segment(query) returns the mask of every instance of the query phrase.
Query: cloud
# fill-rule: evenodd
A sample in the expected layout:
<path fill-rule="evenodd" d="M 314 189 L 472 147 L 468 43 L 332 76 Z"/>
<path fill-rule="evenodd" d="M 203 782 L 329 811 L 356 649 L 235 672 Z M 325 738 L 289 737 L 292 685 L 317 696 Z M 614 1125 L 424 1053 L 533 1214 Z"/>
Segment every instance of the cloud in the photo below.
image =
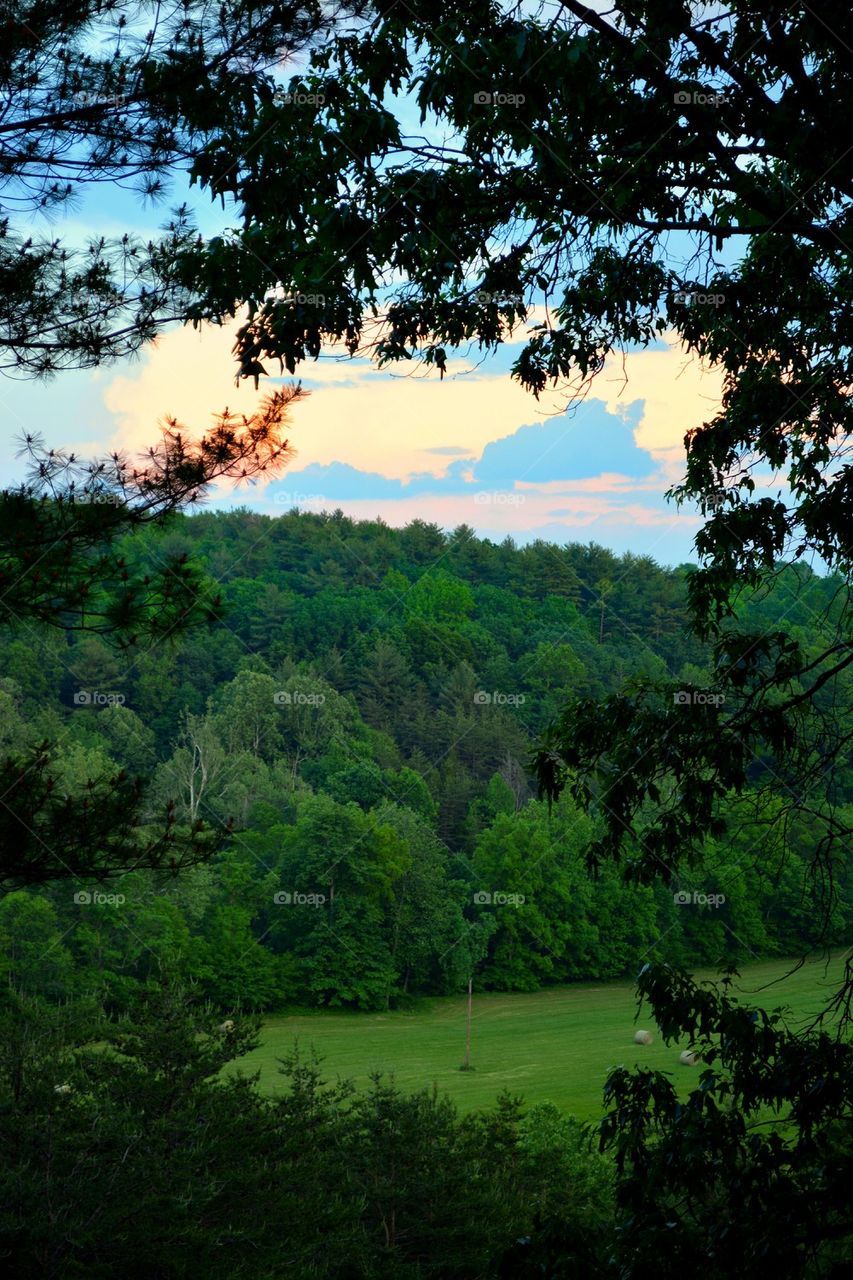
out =
<path fill-rule="evenodd" d="M 671 344 L 610 359 L 593 385 L 593 397 L 568 414 L 562 394 L 548 390 L 537 403 L 509 376 L 508 365 L 518 351 L 506 349 L 476 365 L 458 355 L 453 366 L 461 371 L 442 380 L 402 366 L 380 372 L 365 360 L 326 358 L 301 366 L 299 373 L 312 395 L 293 409 L 290 438 L 298 456 L 285 475 L 267 486 L 237 491 L 223 485 L 215 496 L 216 506 L 244 503 L 275 514 L 291 505 L 329 506 L 398 523 L 419 517 L 447 526 L 463 522 L 490 536 L 581 538 L 615 546 L 630 530 L 673 547 L 666 559 L 684 558 L 696 520 L 665 505 L 662 494 L 684 474 L 684 433 L 710 417 L 720 403 L 720 379 Z M 86 455 L 119 447 L 132 453 L 151 444 L 163 415 L 172 413 L 196 435 L 226 406 L 249 415 L 265 392 L 290 379 L 270 378 L 258 393 L 250 382 L 235 386 L 232 348 L 236 324 L 172 330 L 134 361 L 92 372 L 63 375 L 50 385 L 8 383 L 2 390 L 6 423 L 41 427 L 50 445 L 74 447 Z"/>
<path fill-rule="evenodd" d="M 667 480 L 660 459 L 634 441 L 645 411 L 642 402 L 609 410 L 605 402 L 592 400 L 542 423 L 526 424 L 484 446 L 477 458 L 447 451 L 445 472 L 416 471 L 400 479 L 343 462 L 311 463 L 268 485 L 253 504 L 272 514 L 297 506 L 312 511 L 341 509 L 355 518 L 381 518 L 393 526 L 424 517 L 446 527 L 468 524 L 484 535 L 500 539 L 510 536 L 523 543 L 539 537 L 557 541 L 593 541 L 675 562 L 689 558 L 697 523 L 695 513 L 679 512 L 662 501 Z M 233 499 L 224 494 L 224 505 L 233 505 Z"/>
<path fill-rule="evenodd" d="M 304 505 L 297 497 L 291 502 L 293 495 L 310 494 L 315 503 L 321 498 L 332 500 L 380 500 L 396 498 L 424 490 L 421 476 L 408 483 L 373 472 L 363 471 L 347 463 L 335 462 L 330 464 L 313 463 L 298 471 L 290 470 L 283 479 L 269 484 L 264 492 L 264 500 L 279 505 Z M 427 483 L 437 483 L 434 477 L 426 476 Z"/>
<path fill-rule="evenodd" d="M 590 478 L 608 472 L 639 478 L 652 474 L 657 468 L 649 452 L 636 446 L 634 436 L 643 415 L 643 402 L 632 404 L 617 414 L 610 412 L 603 401 L 587 400 L 566 414 L 538 423 L 524 425 L 511 434 L 487 445 L 476 468 L 477 483 L 495 485 L 511 485 L 521 480 L 533 483 L 553 483 L 562 480 Z"/>
<path fill-rule="evenodd" d="M 285 488 L 297 477 L 301 486 L 341 499 L 408 497 L 417 494 L 454 494 L 486 489 L 507 490 L 540 488 L 544 493 L 564 492 L 576 482 L 585 488 L 598 483 L 609 492 L 632 490 L 639 484 L 653 491 L 656 487 L 651 478 L 659 473 L 659 467 L 649 451 L 636 447 L 633 436 L 644 410 L 641 402 L 611 414 L 602 400 L 584 402 L 569 413 L 535 424 L 525 424 L 511 433 L 485 445 L 479 458 L 455 456 L 442 475 L 422 471 L 400 478 L 361 469 L 340 461 L 291 469 Z M 274 483 L 268 490 L 274 495 L 277 487 Z"/>
<path fill-rule="evenodd" d="M 428 518 L 447 528 L 468 523 L 482 534 L 499 539 L 509 536 L 522 543 L 538 537 L 556 541 L 595 541 L 620 550 L 630 550 L 674 563 L 689 559 L 698 517 L 665 504 L 662 496 L 667 483 L 661 459 L 635 442 L 646 406 L 639 402 L 609 410 L 605 401 L 589 400 L 572 410 L 539 423 L 525 424 L 496 440 L 488 441 L 475 459 L 454 447 L 441 449 L 448 462 L 442 475 L 422 470 L 401 478 L 339 462 L 310 464 L 269 485 L 260 502 L 270 512 L 295 505 L 314 511 L 339 507 L 354 518 L 381 518 L 394 526 L 418 518 Z"/>

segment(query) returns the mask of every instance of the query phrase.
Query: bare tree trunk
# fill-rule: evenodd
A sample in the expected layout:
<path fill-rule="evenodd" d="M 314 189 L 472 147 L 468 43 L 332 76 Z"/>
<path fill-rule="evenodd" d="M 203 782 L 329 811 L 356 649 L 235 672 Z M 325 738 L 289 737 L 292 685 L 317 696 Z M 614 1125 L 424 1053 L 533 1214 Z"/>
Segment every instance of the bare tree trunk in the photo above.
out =
<path fill-rule="evenodd" d="M 468 985 L 466 1025 L 466 1041 L 465 1056 L 463 1066 L 464 1070 L 470 1069 L 471 1030 L 472 1018 L 472 1001 L 473 973 L 468 978 Z"/>

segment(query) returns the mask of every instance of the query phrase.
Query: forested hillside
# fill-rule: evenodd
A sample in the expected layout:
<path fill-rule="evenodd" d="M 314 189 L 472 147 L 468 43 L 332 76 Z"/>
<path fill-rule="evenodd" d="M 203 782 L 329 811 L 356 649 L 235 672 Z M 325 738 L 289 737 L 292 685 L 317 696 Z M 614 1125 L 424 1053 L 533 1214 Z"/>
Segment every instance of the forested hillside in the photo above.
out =
<path fill-rule="evenodd" d="M 463 526 L 450 534 L 420 521 L 400 530 L 335 514 L 262 517 L 244 511 L 179 517 L 165 530 L 134 534 L 128 557 L 161 565 L 184 553 L 202 565 L 218 595 L 212 627 L 121 653 L 94 634 L 17 629 L 2 636 L 2 750 L 9 754 L 56 741 L 49 771 L 55 788 L 73 793 L 123 772 L 144 779 L 151 820 L 172 805 L 178 826 L 232 827 L 215 859 L 175 878 L 140 870 L 113 880 L 15 890 L 0 900 L 2 959 L 20 988 L 48 997 L 96 991 L 118 1006 L 155 974 L 190 979 L 221 1008 L 275 1009 L 296 1004 L 383 1008 L 426 993 L 457 991 L 473 971 L 483 987 L 529 990 L 548 983 L 630 974 L 652 954 L 698 966 L 728 958 L 797 953 L 817 940 L 823 904 L 807 873 L 808 824 L 780 823 L 770 801 L 732 800 L 726 831 L 707 839 L 703 864 L 669 885 L 631 886 L 612 865 L 590 877 L 583 856 L 595 817 L 580 814 L 566 795 L 551 811 L 533 793 L 530 756 L 536 738 L 573 694 L 605 699 L 628 679 L 672 679 L 672 697 L 689 716 L 713 693 L 703 648 L 685 632 L 685 582 L 691 568 L 663 569 L 647 558 L 617 557 L 599 546 L 490 543 Z M 740 614 L 811 644 L 810 620 L 830 608 L 837 583 L 800 567 L 783 570 L 771 596 L 743 598 Z M 846 882 L 824 941 L 843 943 L 853 918 L 853 885 Z"/>

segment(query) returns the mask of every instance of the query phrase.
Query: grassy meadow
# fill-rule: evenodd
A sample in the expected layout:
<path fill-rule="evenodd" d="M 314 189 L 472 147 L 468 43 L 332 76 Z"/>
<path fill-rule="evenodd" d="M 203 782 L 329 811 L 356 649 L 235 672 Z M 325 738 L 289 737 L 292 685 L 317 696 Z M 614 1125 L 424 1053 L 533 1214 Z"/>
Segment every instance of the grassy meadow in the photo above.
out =
<path fill-rule="evenodd" d="M 342 1076 L 364 1086 L 373 1071 L 394 1076 L 399 1085 L 412 1090 L 435 1085 L 452 1097 L 462 1112 L 490 1105 L 503 1088 L 521 1094 L 529 1104 L 548 1099 L 583 1120 L 600 1115 L 602 1087 L 609 1069 L 616 1064 L 642 1064 L 670 1071 L 687 1085 L 696 1079 L 697 1069 L 679 1065 L 679 1047 L 664 1045 L 647 1012 L 635 1020 L 636 1000 L 631 982 L 578 984 L 528 993 L 475 993 L 471 1061 L 475 1071 L 459 1071 L 464 1052 L 466 997 L 423 1000 L 414 1011 L 381 1013 L 301 1012 L 267 1018 L 258 1050 L 243 1060 L 243 1070 L 261 1070 L 261 1088 L 274 1093 L 278 1085 L 278 1060 L 298 1042 L 302 1052 L 314 1047 L 328 1077 Z M 825 1003 L 844 960 L 836 954 L 830 961 L 812 960 L 791 974 L 794 961 L 774 960 L 744 965 L 736 988 L 742 1001 L 768 1008 L 789 1007 L 794 1024 L 807 1020 Z M 652 1030 L 655 1037 L 651 1046 L 635 1045 L 634 1032 L 640 1027 Z"/>

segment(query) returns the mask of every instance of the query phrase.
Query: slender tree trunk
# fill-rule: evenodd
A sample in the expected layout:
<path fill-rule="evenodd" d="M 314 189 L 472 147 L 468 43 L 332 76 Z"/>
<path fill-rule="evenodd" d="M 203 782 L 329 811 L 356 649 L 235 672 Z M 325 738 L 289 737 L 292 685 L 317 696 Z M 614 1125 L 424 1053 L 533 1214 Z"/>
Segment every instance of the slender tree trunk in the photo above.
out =
<path fill-rule="evenodd" d="M 470 1067 L 471 1033 L 472 1013 L 472 998 L 473 974 L 470 974 L 468 981 L 467 1007 L 466 1024 L 466 1043 L 464 1063 L 463 1065 L 466 1070 Z"/>

